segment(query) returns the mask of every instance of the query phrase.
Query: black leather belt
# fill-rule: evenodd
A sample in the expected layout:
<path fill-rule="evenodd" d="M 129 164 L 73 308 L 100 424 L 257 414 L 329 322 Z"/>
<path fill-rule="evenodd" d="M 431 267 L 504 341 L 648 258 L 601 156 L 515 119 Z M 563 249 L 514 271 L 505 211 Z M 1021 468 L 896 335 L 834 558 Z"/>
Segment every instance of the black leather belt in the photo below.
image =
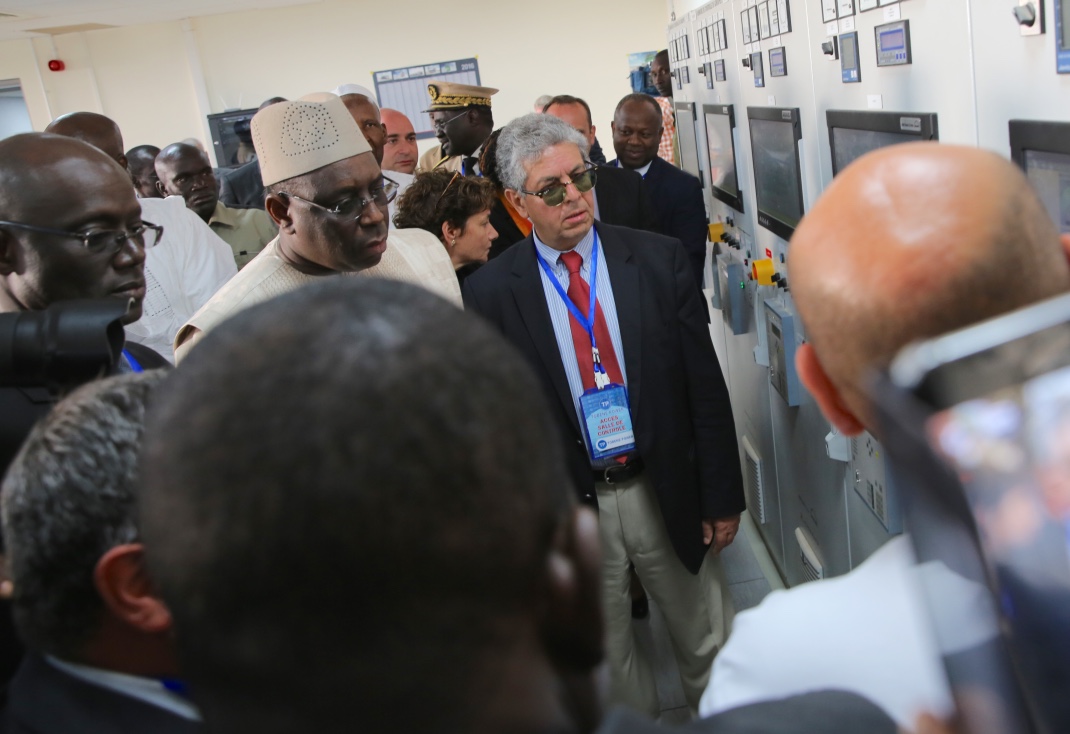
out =
<path fill-rule="evenodd" d="M 611 466 L 602 470 L 593 470 L 593 477 L 595 482 L 603 482 L 611 485 L 627 481 L 641 474 L 644 469 L 644 465 L 641 457 L 635 457 L 624 464 Z"/>

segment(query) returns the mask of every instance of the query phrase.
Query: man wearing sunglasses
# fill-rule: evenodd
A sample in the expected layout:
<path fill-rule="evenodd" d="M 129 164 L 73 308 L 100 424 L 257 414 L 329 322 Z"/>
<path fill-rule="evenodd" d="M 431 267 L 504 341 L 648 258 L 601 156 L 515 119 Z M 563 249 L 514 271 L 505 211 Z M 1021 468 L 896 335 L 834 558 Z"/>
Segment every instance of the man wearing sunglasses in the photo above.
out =
<path fill-rule="evenodd" d="M 630 563 L 667 621 L 689 706 L 696 711 L 709 671 L 705 669 L 725 639 L 733 612 L 717 553 L 733 541 L 744 504 L 740 463 L 729 397 L 710 338 L 704 304 L 693 277 L 686 253 L 678 240 L 594 221 L 593 190 L 598 178 L 587 158 L 588 142 L 567 123 L 547 114 L 531 114 L 512 121 L 497 142 L 497 164 L 510 204 L 533 223 L 533 233 L 467 278 L 464 288 L 465 306 L 482 314 L 518 348 L 538 374 L 559 429 L 570 477 L 583 502 L 598 507 L 603 548 L 603 590 L 612 699 L 657 717 L 660 708 L 651 665 L 635 643 L 628 586 Z"/>
<path fill-rule="evenodd" d="M 388 233 L 387 219 L 388 205 L 396 194 L 396 184 L 384 177 L 371 147 L 340 97 L 329 93 L 317 93 L 264 108 L 252 120 L 253 137 L 266 191 L 265 209 L 279 228 L 279 235 L 181 328 L 175 340 L 175 357 L 180 361 L 203 335 L 238 311 L 325 276 L 358 272 L 416 283 L 461 305 L 460 290 L 449 256 L 436 237 L 421 230 L 394 230 Z"/>
<path fill-rule="evenodd" d="M 83 142 L 52 134 L 28 133 L 0 140 L 0 293 L 0 312 L 37 311 L 57 302 L 77 299 L 118 298 L 128 300 L 131 305 L 122 323 L 129 325 L 141 318 L 146 291 L 145 265 L 146 248 L 156 244 L 163 229 L 142 219 L 142 211 L 127 172 L 99 150 Z M 166 359 L 148 347 L 128 342 L 118 367 L 120 371 L 137 371 L 168 365 Z"/>

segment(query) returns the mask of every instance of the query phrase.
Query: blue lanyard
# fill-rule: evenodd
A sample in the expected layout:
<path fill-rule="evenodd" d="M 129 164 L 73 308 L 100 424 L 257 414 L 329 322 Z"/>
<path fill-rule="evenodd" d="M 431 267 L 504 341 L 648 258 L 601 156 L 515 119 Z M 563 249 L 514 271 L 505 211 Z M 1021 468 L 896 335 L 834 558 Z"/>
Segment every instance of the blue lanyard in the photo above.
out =
<path fill-rule="evenodd" d="M 596 316 L 596 309 L 598 258 L 599 240 L 597 230 L 593 230 L 594 236 L 591 257 L 591 275 L 589 287 L 590 294 L 589 315 L 585 316 L 567 294 L 548 264 L 536 247 L 536 257 L 542 269 L 571 314 L 589 335 L 591 343 L 596 386 L 600 388 L 608 384 L 608 379 L 601 361 L 595 338 L 594 327 Z"/>
<path fill-rule="evenodd" d="M 134 373 L 139 373 L 143 372 L 143 368 L 139 362 L 134 358 L 128 350 L 122 349 L 122 354 L 126 359 L 131 368 Z"/>

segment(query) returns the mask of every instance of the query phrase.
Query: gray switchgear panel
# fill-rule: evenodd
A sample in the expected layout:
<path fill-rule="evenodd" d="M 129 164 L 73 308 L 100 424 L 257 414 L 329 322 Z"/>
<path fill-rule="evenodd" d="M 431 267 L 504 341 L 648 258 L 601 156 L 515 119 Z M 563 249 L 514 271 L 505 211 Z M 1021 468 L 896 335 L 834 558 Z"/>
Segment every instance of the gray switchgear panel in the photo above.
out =
<path fill-rule="evenodd" d="M 780 304 L 770 300 L 765 302 L 767 339 L 769 351 L 769 382 L 792 408 L 800 404 L 802 391 L 795 365 L 796 344 L 794 315 Z"/>
<path fill-rule="evenodd" d="M 747 327 L 745 291 L 745 283 L 743 271 L 743 265 L 729 255 L 719 255 L 718 260 L 718 278 L 720 282 L 721 304 L 722 315 L 725 323 L 731 330 L 733 335 L 741 335 L 747 333 Z"/>

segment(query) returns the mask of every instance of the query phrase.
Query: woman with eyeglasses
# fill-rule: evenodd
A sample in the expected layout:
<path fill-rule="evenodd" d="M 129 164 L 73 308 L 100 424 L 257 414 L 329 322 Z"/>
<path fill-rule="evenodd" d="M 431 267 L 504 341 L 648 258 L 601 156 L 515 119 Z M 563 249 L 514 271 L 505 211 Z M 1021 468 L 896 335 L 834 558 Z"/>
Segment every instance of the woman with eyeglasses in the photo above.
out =
<path fill-rule="evenodd" d="M 395 225 L 398 229 L 419 228 L 434 234 L 444 245 L 460 281 L 478 265 L 486 262 L 493 242 L 499 235 L 489 220 L 491 209 L 496 199 L 494 185 L 480 177 L 464 176 L 457 172 L 436 170 L 418 175 L 396 203 Z"/>

